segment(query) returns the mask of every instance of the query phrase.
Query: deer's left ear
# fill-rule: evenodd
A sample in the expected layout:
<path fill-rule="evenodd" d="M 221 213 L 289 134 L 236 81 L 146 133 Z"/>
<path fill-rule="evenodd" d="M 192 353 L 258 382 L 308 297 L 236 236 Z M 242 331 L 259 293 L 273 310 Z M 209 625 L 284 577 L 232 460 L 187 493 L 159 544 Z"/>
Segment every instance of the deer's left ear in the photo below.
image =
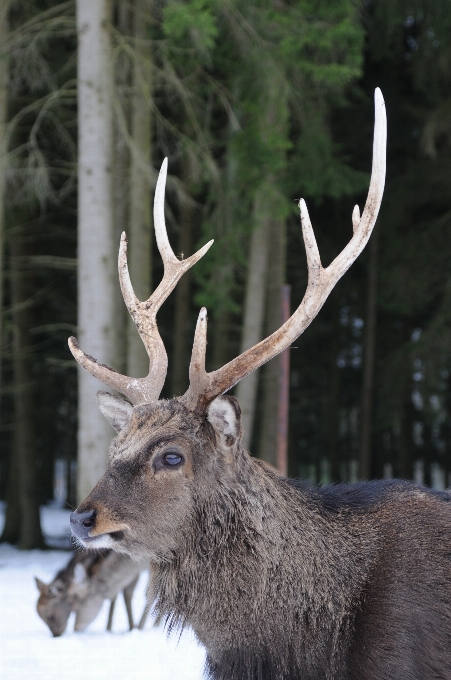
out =
<path fill-rule="evenodd" d="M 207 416 L 208 420 L 212 426 L 220 443 L 226 449 L 231 449 L 240 441 L 242 433 L 241 418 L 241 409 L 236 398 L 232 396 L 220 396 L 213 400 L 209 406 Z"/>
<path fill-rule="evenodd" d="M 130 421 L 133 410 L 133 407 L 130 403 L 123 399 L 107 392 L 99 391 L 97 394 L 97 403 L 102 413 L 107 419 L 115 430 L 119 432 L 127 427 Z"/>

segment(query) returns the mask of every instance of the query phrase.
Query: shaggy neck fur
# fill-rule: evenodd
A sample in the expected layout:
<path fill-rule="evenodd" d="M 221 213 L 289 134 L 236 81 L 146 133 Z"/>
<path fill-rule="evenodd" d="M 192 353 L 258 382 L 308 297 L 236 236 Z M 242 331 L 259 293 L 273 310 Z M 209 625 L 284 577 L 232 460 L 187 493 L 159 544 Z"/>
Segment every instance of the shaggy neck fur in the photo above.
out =
<path fill-rule="evenodd" d="M 226 485 L 223 469 L 218 477 L 214 495 L 197 497 L 191 527 L 173 560 L 156 565 L 152 599 L 156 598 L 157 615 L 165 617 L 170 628 L 190 625 L 208 652 L 207 675 L 215 680 L 304 680 L 338 678 L 336 668 L 342 667 L 354 610 L 357 606 L 377 548 L 378 538 L 362 513 L 353 522 L 347 517 L 345 530 L 341 513 L 334 513 L 333 521 L 315 491 L 306 487 L 295 488 L 288 481 L 278 478 L 239 448 Z"/>

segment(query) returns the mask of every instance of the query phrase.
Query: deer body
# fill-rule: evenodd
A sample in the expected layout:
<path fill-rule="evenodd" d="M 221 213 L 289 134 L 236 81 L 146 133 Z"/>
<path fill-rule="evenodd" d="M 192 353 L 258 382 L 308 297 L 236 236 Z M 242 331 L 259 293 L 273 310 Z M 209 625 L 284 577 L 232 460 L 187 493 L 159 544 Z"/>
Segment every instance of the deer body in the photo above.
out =
<path fill-rule="evenodd" d="M 170 627 L 190 625 L 208 652 L 207 667 L 213 680 L 389 680 L 451 678 L 451 496 L 435 493 L 406 482 L 372 482 L 315 489 L 301 483 L 280 478 L 250 456 L 240 445 L 240 411 L 235 399 L 223 396 L 213 402 L 206 420 L 192 415 L 177 399 L 134 408 L 123 430 L 111 445 L 109 470 L 78 511 L 95 508 L 98 519 L 90 536 L 82 540 L 87 547 L 100 547 L 106 543 L 136 558 L 145 555 L 151 560 L 153 577 L 148 595 L 160 617 L 166 618 Z M 184 458 L 184 466 L 169 470 L 158 468 L 162 451 L 178 452 Z M 130 527 L 117 535 L 103 531 L 116 517 Z"/>
<path fill-rule="evenodd" d="M 323 268 L 305 202 L 299 201 L 308 270 L 307 291 L 297 310 L 277 331 L 211 374 L 205 371 L 207 320 L 205 308 L 199 313 L 189 371 L 190 387 L 183 396 L 167 401 L 158 399 L 166 375 L 167 357 L 156 323 L 157 311 L 185 271 L 207 252 L 209 244 L 186 260 L 178 260 L 170 247 L 164 221 L 164 189 L 167 165 L 164 161 L 156 187 L 154 217 L 157 244 L 164 262 L 164 278 L 147 302 L 137 300 L 128 275 L 126 234 L 122 234 L 118 266 L 122 295 L 149 355 L 149 376 L 137 379 L 120 375 L 82 351 L 74 337 L 68 341 L 74 357 L 90 373 L 129 398 L 130 402 L 107 393 L 98 393 L 98 406 L 118 433 L 110 448 L 108 470 L 71 518 L 73 535 L 85 548 L 108 548 L 151 563 L 152 583 L 147 597 L 171 628 L 190 624 L 207 650 L 207 673 L 214 680 L 451 680 L 451 506 L 448 494 L 437 494 L 404 482 L 382 482 L 314 489 L 280 477 L 251 457 L 241 444 L 241 411 L 236 399 L 222 395 L 251 372 L 288 347 L 311 323 L 333 288 L 367 243 L 380 208 L 385 178 L 386 119 L 382 94 L 376 89 L 373 163 L 369 194 L 362 215 L 356 205 L 352 214 L 353 238 L 329 266 Z"/>
<path fill-rule="evenodd" d="M 36 578 L 36 581 L 40 594 L 37 604 L 37 610 L 39 615 L 49 627 L 55 638 L 64 633 L 70 614 L 75 611 L 74 631 L 83 632 L 97 616 L 105 600 L 111 600 L 111 606 L 107 629 L 111 631 L 114 605 L 119 592 L 123 591 L 131 630 L 134 626 L 131 604 L 132 597 L 140 573 L 147 565 L 134 562 L 129 557 L 107 550 L 106 554 L 94 553 L 83 553 L 74 555 L 64 569 L 57 574 L 50 584 L 46 584 Z"/>

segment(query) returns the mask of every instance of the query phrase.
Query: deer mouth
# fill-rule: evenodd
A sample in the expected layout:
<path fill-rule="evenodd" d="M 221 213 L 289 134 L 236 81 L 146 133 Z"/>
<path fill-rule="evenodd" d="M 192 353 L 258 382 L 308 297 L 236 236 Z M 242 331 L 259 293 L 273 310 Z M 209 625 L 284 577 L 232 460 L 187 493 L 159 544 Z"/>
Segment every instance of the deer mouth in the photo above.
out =
<path fill-rule="evenodd" d="M 74 511 L 70 517 L 70 521 L 72 533 L 76 540 L 82 544 L 85 548 L 111 548 L 124 539 L 125 530 L 129 528 L 127 525 L 105 521 L 100 519 L 96 510 L 89 510 L 84 512 Z"/>

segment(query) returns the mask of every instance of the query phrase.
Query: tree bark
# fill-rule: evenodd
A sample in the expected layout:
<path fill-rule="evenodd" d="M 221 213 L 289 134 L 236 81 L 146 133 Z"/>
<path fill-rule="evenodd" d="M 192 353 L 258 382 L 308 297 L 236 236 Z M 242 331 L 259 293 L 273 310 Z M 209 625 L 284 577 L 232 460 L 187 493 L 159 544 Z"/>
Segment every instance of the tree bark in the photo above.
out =
<path fill-rule="evenodd" d="M 268 250 L 268 244 L 271 222 L 269 214 L 262 215 L 262 208 L 265 204 L 266 191 L 264 187 L 258 194 L 256 198 L 254 211 L 256 224 L 261 225 L 254 228 L 251 235 L 249 260 L 243 321 L 243 327 L 240 354 L 256 344 L 262 339 L 266 293 Z M 255 414 L 258 380 L 260 371 L 253 372 L 238 384 L 236 394 L 242 410 L 243 436 L 243 446 L 248 450 L 251 445 Z"/>
<path fill-rule="evenodd" d="M 148 15 L 152 4 L 147 0 L 135 0 L 134 29 L 134 46 L 135 56 L 131 122 L 132 136 L 130 185 L 129 250 L 129 261 L 130 273 L 136 295 L 140 300 L 145 300 L 151 295 L 151 248 L 152 244 L 151 219 L 151 191 L 152 121 L 150 101 L 152 94 L 152 79 L 151 48 L 147 33 Z M 132 319 L 128 315 L 127 320 L 127 375 L 134 377 L 144 377 L 149 371 L 149 361 L 146 351 Z"/>
<path fill-rule="evenodd" d="M 369 260 L 366 309 L 364 333 L 363 360 L 363 384 L 362 389 L 360 463 L 359 475 L 361 479 L 369 479 L 372 471 L 372 449 L 373 411 L 374 372 L 376 337 L 377 303 L 377 272 L 378 250 L 378 229 L 373 232 L 369 248 Z"/>
<path fill-rule="evenodd" d="M 267 307 L 266 337 L 272 333 L 281 326 L 282 317 L 281 298 L 281 289 L 285 282 L 286 270 L 286 224 L 284 219 L 272 219 L 270 223 L 269 251 L 271 255 L 268 268 Z M 263 371 L 263 404 L 260 434 L 259 457 L 272 465 L 277 466 L 276 454 L 277 448 L 277 421 L 279 388 L 280 357 L 276 357 L 267 364 Z"/>
<path fill-rule="evenodd" d="M 191 270 L 188 270 L 181 279 L 177 285 L 176 291 L 174 323 L 174 346 L 172 362 L 173 368 L 172 390 L 174 397 L 183 394 L 188 386 L 188 372 L 190 357 L 190 349 L 193 339 L 188 337 L 190 311 L 191 281 Z M 181 206 L 180 212 L 179 239 L 177 256 L 187 257 L 193 253 L 193 204 L 186 200 Z M 188 159 L 185 154 L 184 161 L 183 176 L 185 188 L 189 194 L 190 178 L 190 172 Z"/>
<path fill-rule="evenodd" d="M 117 275 L 112 192 L 112 155 L 113 143 L 111 49 L 109 32 L 110 20 L 110 3 L 106 0 L 77 0 L 78 62 L 79 149 L 78 188 L 78 331 L 81 347 L 100 361 L 111 365 L 116 358 L 115 305 L 115 288 Z M 112 432 L 109 425 L 95 406 L 95 393 L 104 386 L 79 366 L 78 493 L 80 501 L 89 493 L 106 468 L 108 447 Z"/>
<path fill-rule="evenodd" d="M 114 240 L 117 253 L 119 246 L 121 233 L 125 230 L 128 234 L 130 193 L 129 188 L 130 156 L 130 150 L 127 138 L 130 127 L 130 93 L 132 74 L 130 55 L 121 49 L 115 61 L 115 71 L 114 76 L 116 105 L 120 112 L 120 116 L 116 115 L 114 119 L 114 137 L 113 192 L 115 231 Z M 116 369 L 124 375 L 127 371 L 127 339 L 128 313 L 124 303 L 118 279 L 116 279 L 115 287 L 116 325 Z M 118 0 L 117 5 L 117 27 L 120 33 L 125 39 L 129 39 L 132 32 L 132 21 L 129 3 L 125 0 Z M 123 125 L 127 127 L 124 135 Z"/>
<path fill-rule="evenodd" d="M 43 548 L 44 544 L 41 530 L 37 486 L 36 452 L 34 426 L 33 359 L 30 330 L 33 324 L 32 309 L 29 303 L 29 297 L 31 293 L 28 274 L 20 269 L 20 261 L 26 256 L 22 231 L 17 228 L 13 233 L 11 239 L 11 299 L 13 314 L 13 364 L 14 386 L 14 428 L 12 458 L 10 465 L 10 481 L 12 488 L 16 490 L 16 498 L 10 498 L 11 504 L 7 506 L 5 529 L 2 539 L 17 543 L 23 549 Z"/>

